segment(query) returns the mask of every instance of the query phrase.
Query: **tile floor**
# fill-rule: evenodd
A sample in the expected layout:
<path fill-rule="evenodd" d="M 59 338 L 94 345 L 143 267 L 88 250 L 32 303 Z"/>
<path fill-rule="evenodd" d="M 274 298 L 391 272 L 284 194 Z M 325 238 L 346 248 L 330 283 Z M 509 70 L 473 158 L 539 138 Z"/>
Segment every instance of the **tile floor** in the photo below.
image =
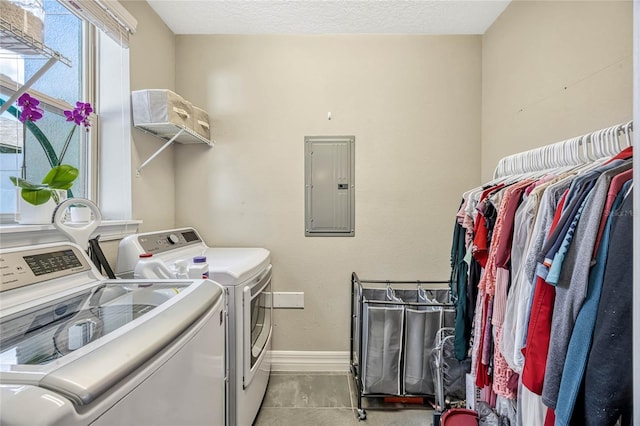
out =
<path fill-rule="evenodd" d="M 254 426 L 364 426 L 430 426 L 433 420 L 433 411 L 421 405 L 409 404 L 385 404 L 381 399 L 363 398 L 363 406 L 366 410 L 367 417 L 365 421 L 359 421 L 356 415 L 357 401 L 351 376 L 346 373 L 272 373 L 263 403 L 255 421 Z"/>

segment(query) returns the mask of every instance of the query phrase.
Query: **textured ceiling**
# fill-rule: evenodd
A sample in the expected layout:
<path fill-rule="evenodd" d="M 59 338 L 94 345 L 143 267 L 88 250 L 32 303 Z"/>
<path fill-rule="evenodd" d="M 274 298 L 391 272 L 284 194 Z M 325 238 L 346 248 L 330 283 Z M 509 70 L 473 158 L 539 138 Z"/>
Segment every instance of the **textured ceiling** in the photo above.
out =
<path fill-rule="evenodd" d="M 506 7 L 510 0 L 368 0 L 290 0 L 286 1 L 258 0 L 146 0 L 175 34 L 483 34 Z"/>

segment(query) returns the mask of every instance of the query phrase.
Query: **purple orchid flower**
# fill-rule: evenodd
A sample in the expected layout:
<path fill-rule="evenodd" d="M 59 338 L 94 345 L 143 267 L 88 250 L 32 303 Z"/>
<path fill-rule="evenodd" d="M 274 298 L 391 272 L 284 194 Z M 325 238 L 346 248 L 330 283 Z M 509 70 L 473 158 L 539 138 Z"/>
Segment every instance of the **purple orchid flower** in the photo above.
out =
<path fill-rule="evenodd" d="M 91 124 L 88 118 L 93 111 L 93 109 L 90 103 L 78 102 L 77 101 L 76 106 L 73 110 L 69 110 L 63 111 L 67 122 L 74 122 L 78 126 L 82 125 L 88 130 Z"/>
<path fill-rule="evenodd" d="M 76 107 L 72 110 L 67 110 L 63 111 L 67 122 L 73 122 L 77 126 L 84 126 L 86 131 L 88 132 L 91 125 L 89 118 L 90 114 L 94 111 L 90 103 L 76 102 Z M 76 127 L 73 127 L 64 144 L 60 156 L 59 163 L 60 165 L 67 151 L 70 142 Z"/>
<path fill-rule="evenodd" d="M 17 100 L 18 106 L 25 107 L 36 107 L 39 105 L 40 101 L 36 98 L 31 96 L 27 93 L 23 93 Z"/>
<path fill-rule="evenodd" d="M 43 117 L 43 110 L 38 107 L 40 101 L 26 93 L 24 93 L 19 97 L 17 102 L 19 107 L 21 107 L 21 113 L 20 111 L 19 121 L 23 122 L 28 121 L 35 122 Z"/>
<path fill-rule="evenodd" d="M 58 161 L 58 165 L 62 164 L 62 161 L 66 153 L 76 128 L 83 125 L 88 132 L 91 125 L 89 117 L 94 111 L 90 102 L 76 102 L 76 107 L 72 110 L 63 111 L 65 117 L 67 122 L 74 122 L 75 126 L 72 127 L 65 141 Z M 23 93 L 18 99 L 17 103 L 21 110 L 19 119 L 21 122 L 30 121 L 34 122 L 43 117 L 43 110 L 37 106 L 41 103 L 37 98 L 33 97 L 27 93 Z"/>

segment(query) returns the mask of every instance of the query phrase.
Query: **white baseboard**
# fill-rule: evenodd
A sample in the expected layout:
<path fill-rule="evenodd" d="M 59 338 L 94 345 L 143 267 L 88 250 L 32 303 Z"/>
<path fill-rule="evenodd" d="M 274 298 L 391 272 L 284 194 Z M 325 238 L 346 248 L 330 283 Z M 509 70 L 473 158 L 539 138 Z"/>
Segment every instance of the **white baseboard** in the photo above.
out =
<path fill-rule="evenodd" d="M 275 372 L 286 372 L 290 371 L 301 372 L 348 372 L 350 364 L 349 351 L 271 351 L 271 370 Z"/>

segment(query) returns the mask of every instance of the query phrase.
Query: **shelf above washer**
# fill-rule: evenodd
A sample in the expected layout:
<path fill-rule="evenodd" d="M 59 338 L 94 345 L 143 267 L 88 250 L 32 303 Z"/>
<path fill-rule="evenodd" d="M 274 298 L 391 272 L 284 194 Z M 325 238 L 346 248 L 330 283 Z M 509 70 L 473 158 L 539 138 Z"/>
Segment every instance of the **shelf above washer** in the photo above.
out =
<path fill-rule="evenodd" d="M 185 144 L 205 144 L 211 147 L 216 141 L 207 139 L 187 127 L 168 122 L 164 123 L 149 123 L 133 125 L 138 129 L 162 139 L 167 140 L 167 142 L 145 161 L 136 169 L 138 173 L 150 162 L 169 146 L 174 142 Z"/>
<path fill-rule="evenodd" d="M 190 129 L 184 126 L 168 122 L 164 123 L 149 123 L 134 125 L 137 128 L 160 138 L 167 140 L 175 137 L 174 141 L 179 143 L 188 144 L 192 144 L 201 143 L 211 145 L 216 142 L 209 140 Z"/>

